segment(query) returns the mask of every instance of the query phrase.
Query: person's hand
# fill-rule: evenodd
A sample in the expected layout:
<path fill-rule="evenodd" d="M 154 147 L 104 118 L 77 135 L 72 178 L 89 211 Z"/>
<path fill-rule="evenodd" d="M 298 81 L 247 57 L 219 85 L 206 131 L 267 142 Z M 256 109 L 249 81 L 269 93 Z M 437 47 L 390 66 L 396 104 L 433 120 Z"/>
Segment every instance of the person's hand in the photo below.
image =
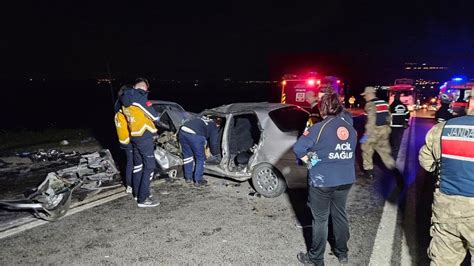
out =
<path fill-rule="evenodd" d="M 368 138 L 368 136 L 365 132 L 364 134 L 359 141 L 362 145 L 364 143 L 367 142 Z"/>
<path fill-rule="evenodd" d="M 308 156 L 306 155 L 301 158 L 299 159 L 306 164 L 307 164 L 308 160 Z"/>

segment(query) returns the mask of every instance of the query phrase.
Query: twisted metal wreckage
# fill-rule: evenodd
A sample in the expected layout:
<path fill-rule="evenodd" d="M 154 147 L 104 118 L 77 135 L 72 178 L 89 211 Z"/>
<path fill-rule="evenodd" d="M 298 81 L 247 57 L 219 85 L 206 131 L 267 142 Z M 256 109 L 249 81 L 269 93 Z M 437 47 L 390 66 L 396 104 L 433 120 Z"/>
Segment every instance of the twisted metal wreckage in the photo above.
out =
<path fill-rule="evenodd" d="M 117 185 L 107 186 L 102 185 L 104 182 L 113 180 L 120 174 L 109 150 L 101 150 L 103 151 L 86 154 L 82 154 L 79 159 L 79 163 L 75 166 L 48 173 L 44 181 L 38 187 L 28 190 L 24 194 L 26 199 L 16 200 L 0 201 L 0 207 L 12 210 L 32 210 L 36 217 L 49 221 L 55 221 L 64 216 L 70 208 L 71 202 L 71 197 L 74 190 L 79 188 L 92 191 L 102 190 L 102 189 L 116 186 Z"/>

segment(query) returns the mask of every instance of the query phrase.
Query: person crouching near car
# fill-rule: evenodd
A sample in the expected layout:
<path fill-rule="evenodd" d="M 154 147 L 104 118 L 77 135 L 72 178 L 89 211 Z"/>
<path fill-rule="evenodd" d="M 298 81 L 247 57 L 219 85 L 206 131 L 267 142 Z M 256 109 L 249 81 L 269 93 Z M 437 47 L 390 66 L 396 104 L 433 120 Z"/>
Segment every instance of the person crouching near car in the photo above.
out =
<path fill-rule="evenodd" d="M 142 78 L 138 78 L 135 82 L 133 89 L 125 91 L 120 98 L 123 106 L 123 112 L 127 118 L 128 125 L 131 137 L 131 142 L 133 147 L 134 161 L 134 167 L 132 181 L 132 190 L 133 196 L 137 198 L 137 203 L 138 207 L 155 207 L 160 204 L 158 200 L 153 198 L 150 193 L 150 182 L 153 177 L 155 166 L 154 147 L 153 137 L 157 131 L 155 124 L 159 123 L 160 117 L 156 110 L 152 107 L 152 103 L 148 99 L 149 84 L 147 79 Z"/>
<path fill-rule="evenodd" d="M 300 262 L 307 264 L 324 265 L 324 255 L 328 233 L 328 219 L 330 215 L 335 239 L 334 252 L 341 263 L 348 263 L 348 251 L 349 229 L 346 208 L 347 197 L 350 189 L 355 180 L 355 154 L 357 142 L 357 134 L 355 128 L 340 114 L 344 110 L 337 93 L 325 94 L 320 98 L 319 107 L 323 120 L 305 131 L 295 144 L 293 150 L 297 157 L 308 165 L 308 205 L 313 215 L 312 228 L 312 243 L 308 253 L 301 252 L 296 256 Z"/>
<path fill-rule="evenodd" d="M 120 148 L 125 151 L 126 155 L 125 181 L 127 195 L 132 193 L 132 174 L 134 165 L 133 160 L 133 149 L 132 145 L 130 141 L 130 134 L 126 117 L 122 109 L 122 104 L 120 98 L 126 90 L 134 89 L 133 88 L 125 85 L 120 88 L 118 95 L 119 99 L 115 102 L 114 109 L 115 114 L 114 119 L 115 124 L 118 138 L 120 144 Z"/>
<path fill-rule="evenodd" d="M 204 165 L 206 158 L 205 149 L 207 140 L 208 140 L 210 151 L 214 157 L 219 155 L 219 135 L 220 119 L 212 119 L 206 116 L 202 116 L 190 120 L 184 123 L 178 134 L 178 138 L 182 149 L 184 169 L 185 183 L 192 184 L 194 176 L 194 183 L 196 187 L 207 185 L 207 181 L 203 179 Z M 193 161 L 195 166 L 193 175 Z"/>

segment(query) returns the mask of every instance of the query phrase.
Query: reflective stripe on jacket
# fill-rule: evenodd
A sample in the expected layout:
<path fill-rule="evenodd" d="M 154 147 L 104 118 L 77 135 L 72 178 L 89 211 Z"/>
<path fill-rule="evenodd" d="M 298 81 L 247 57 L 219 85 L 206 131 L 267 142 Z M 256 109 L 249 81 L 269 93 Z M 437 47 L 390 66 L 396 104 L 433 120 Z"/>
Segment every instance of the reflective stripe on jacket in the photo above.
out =
<path fill-rule="evenodd" d="M 126 145 L 130 143 L 130 133 L 128 128 L 128 124 L 125 116 L 122 111 L 121 109 L 120 111 L 116 113 L 114 119 L 117 133 L 119 141 L 121 144 Z"/>
<path fill-rule="evenodd" d="M 147 96 L 147 92 L 140 89 L 131 89 L 124 92 L 124 93 L 120 98 L 122 105 L 122 110 L 127 119 L 128 127 L 131 137 L 137 137 L 142 136 L 147 131 L 156 134 L 157 130 L 154 123 L 159 121 L 160 117 L 156 110 L 152 106 L 151 102 L 148 101 Z"/>
<path fill-rule="evenodd" d="M 371 101 L 373 102 L 375 106 L 376 116 L 376 126 L 380 126 L 389 124 L 390 118 L 389 105 L 383 100 L 381 100 L 377 98 L 376 98 Z"/>
<path fill-rule="evenodd" d="M 474 197 L 474 116 L 465 116 L 454 118 L 447 121 L 443 129 L 441 137 L 441 168 L 440 191 L 448 195 L 457 195 L 469 197 Z"/>
<path fill-rule="evenodd" d="M 394 101 L 390 106 L 390 111 L 392 120 L 390 126 L 393 127 L 405 127 L 408 125 L 409 117 L 410 114 L 408 109 L 407 106 L 399 101 Z"/>

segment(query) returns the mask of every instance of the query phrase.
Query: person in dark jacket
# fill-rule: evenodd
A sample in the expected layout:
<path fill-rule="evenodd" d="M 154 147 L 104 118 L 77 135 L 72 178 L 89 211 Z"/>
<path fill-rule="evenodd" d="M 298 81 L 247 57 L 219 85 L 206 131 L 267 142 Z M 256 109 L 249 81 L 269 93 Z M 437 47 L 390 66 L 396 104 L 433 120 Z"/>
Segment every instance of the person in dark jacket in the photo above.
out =
<path fill-rule="evenodd" d="M 203 179 L 204 165 L 206 158 L 205 149 L 207 139 L 209 145 L 210 151 L 213 156 L 219 156 L 219 134 L 220 120 L 216 118 L 212 119 L 206 116 L 202 116 L 190 120 L 184 123 L 178 134 L 179 141 L 181 145 L 183 157 L 185 182 L 192 183 L 194 178 L 195 186 L 198 187 L 207 184 L 207 180 Z M 193 175 L 193 161 L 195 166 Z"/>
<path fill-rule="evenodd" d="M 348 249 L 347 244 L 349 237 L 349 229 L 347 216 L 345 208 L 348 194 L 351 187 L 355 180 L 355 154 L 357 142 L 357 134 L 352 124 L 340 115 L 344 109 L 336 93 L 322 95 L 319 105 L 323 120 L 315 124 L 300 137 L 293 148 L 295 155 L 309 166 L 308 179 L 308 204 L 313 216 L 312 231 L 312 243 L 310 249 L 307 253 L 300 252 L 297 257 L 300 262 L 307 264 L 324 265 L 324 255 L 328 233 L 328 223 L 330 214 L 333 228 L 334 240 L 334 252 L 341 263 L 348 263 Z"/>
<path fill-rule="evenodd" d="M 450 106 L 451 100 L 448 95 L 444 94 L 441 94 L 440 99 L 441 105 L 439 109 L 435 112 L 435 118 L 437 123 L 444 122 L 454 117 L 453 116 L 451 109 L 450 111 Z"/>
<path fill-rule="evenodd" d="M 153 136 L 157 131 L 155 124 L 159 122 L 160 117 L 148 99 L 148 94 L 149 84 L 147 80 L 143 78 L 138 78 L 135 82 L 134 89 L 126 90 L 120 98 L 123 106 L 123 112 L 127 118 L 128 126 L 131 138 L 131 142 L 133 146 L 134 160 L 134 167 L 132 181 L 132 190 L 133 196 L 137 198 L 138 207 L 155 207 L 160 204 L 158 200 L 150 196 L 150 182 L 154 175 L 155 164 Z"/>
<path fill-rule="evenodd" d="M 390 140 L 391 147 L 392 151 L 392 155 L 395 161 L 397 160 L 398 154 L 400 147 L 404 131 L 408 126 L 409 119 L 410 113 L 407 106 L 400 101 L 400 93 L 396 93 L 394 97 L 394 101 L 390 104 L 389 109 L 392 117 L 390 127 L 391 127 Z"/>

